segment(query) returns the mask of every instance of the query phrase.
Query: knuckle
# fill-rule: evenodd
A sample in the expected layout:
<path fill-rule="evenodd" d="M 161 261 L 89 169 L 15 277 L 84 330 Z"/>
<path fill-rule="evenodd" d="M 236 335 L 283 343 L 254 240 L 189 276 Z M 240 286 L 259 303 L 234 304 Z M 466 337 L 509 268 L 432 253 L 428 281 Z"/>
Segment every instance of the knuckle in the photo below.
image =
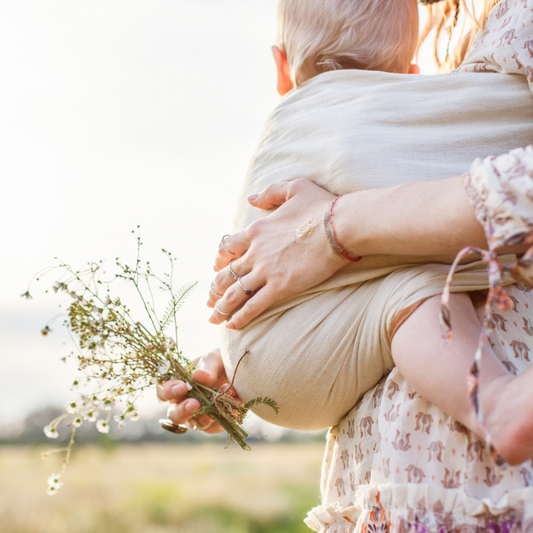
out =
<path fill-rule="evenodd" d="M 216 276 L 215 277 L 215 282 L 213 288 L 214 291 L 220 294 L 224 292 L 223 286 L 224 288 L 224 282 L 227 276 L 226 272 L 222 270 L 222 271 L 218 272 Z"/>
<path fill-rule="evenodd" d="M 250 300 L 245 306 L 242 311 L 242 314 L 243 318 L 249 318 L 255 316 L 256 312 L 257 312 L 258 308 L 257 304 L 252 300 Z"/>
<path fill-rule="evenodd" d="M 265 196 L 270 194 L 274 188 L 275 186 L 275 184 L 270 184 L 262 191 L 261 195 L 265 195 Z"/>
<path fill-rule="evenodd" d="M 225 294 L 224 301 L 227 304 L 236 304 L 238 301 L 238 294 L 234 288 L 234 286 L 233 286 L 227 290 Z"/>
<path fill-rule="evenodd" d="M 260 219 L 255 221 L 251 223 L 245 231 L 245 235 L 248 240 L 252 240 L 258 236 L 261 232 L 263 228 L 264 223 L 263 219 Z"/>
<path fill-rule="evenodd" d="M 292 182 L 291 186 L 295 188 L 295 189 L 299 189 L 307 187 L 309 183 L 310 183 L 308 179 L 304 178 L 298 178 Z"/>

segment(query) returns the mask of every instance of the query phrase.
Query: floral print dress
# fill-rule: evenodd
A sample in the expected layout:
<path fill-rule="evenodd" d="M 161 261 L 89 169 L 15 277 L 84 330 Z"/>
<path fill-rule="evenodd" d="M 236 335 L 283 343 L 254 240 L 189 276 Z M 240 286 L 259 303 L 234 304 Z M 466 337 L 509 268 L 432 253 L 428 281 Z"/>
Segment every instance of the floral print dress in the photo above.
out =
<path fill-rule="evenodd" d="M 498 466 L 484 441 L 417 394 L 395 368 L 382 382 L 372 389 L 328 434 L 321 479 L 322 505 L 310 511 L 305 523 L 313 530 L 322 533 L 416 532 L 421 533 L 504 533 L 533 532 L 533 460 L 514 467 Z M 529 147 L 494 158 L 476 161 L 466 178 L 465 185 L 478 219 L 485 226 L 491 250 L 507 242 L 533 242 L 533 148 Z M 502 0 L 492 11 L 484 31 L 476 37 L 472 50 L 458 71 L 475 72 L 495 72 L 525 75 L 533 88 L 533 0 Z M 521 282 L 505 290 L 511 305 L 491 309 L 490 327 L 487 331 L 488 341 L 509 372 L 515 374 L 525 371 L 533 362 L 533 254 L 528 252 L 514 268 L 515 278 Z M 476 309 L 481 322 L 485 319 L 486 308 L 482 306 Z M 489 264 L 493 258 L 492 250 L 485 253 Z M 498 268 L 493 260 L 490 267 Z"/>

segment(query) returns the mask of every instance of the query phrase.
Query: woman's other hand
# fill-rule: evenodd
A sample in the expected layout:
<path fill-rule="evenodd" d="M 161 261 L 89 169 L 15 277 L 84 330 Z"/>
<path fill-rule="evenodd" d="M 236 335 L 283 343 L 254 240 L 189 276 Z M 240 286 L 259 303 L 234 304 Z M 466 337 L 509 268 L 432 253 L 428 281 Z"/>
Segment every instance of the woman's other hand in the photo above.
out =
<path fill-rule="evenodd" d="M 176 425 L 185 424 L 211 434 L 223 431 L 222 427 L 205 414 L 194 417 L 194 412 L 201 409 L 200 403 L 192 398 L 184 398 L 188 391 L 186 384 L 179 380 L 169 380 L 157 386 L 157 395 L 160 401 L 171 403 L 166 416 Z M 202 358 L 193 362 L 197 368 L 192 375 L 195 380 L 208 387 L 223 390 L 229 389 L 226 393 L 240 402 L 239 398 L 235 390 L 231 388 L 222 361 L 220 351 L 217 349 Z"/>
<path fill-rule="evenodd" d="M 260 209 L 279 208 L 267 217 L 254 222 L 242 232 L 226 237 L 219 247 L 215 262 L 215 269 L 218 273 L 213 283 L 207 305 L 215 309 L 209 321 L 217 325 L 226 320 L 233 311 L 243 305 L 241 309 L 232 316 L 226 327 L 233 329 L 243 328 L 274 303 L 302 292 L 326 280 L 349 262 L 341 256 L 336 254 L 328 241 L 324 228 L 324 215 L 335 196 L 306 179 L 273 184 L 260 193 L 247 198 L 250 204 Z M 230 267 L 235 276 L 231 276 Z"/>

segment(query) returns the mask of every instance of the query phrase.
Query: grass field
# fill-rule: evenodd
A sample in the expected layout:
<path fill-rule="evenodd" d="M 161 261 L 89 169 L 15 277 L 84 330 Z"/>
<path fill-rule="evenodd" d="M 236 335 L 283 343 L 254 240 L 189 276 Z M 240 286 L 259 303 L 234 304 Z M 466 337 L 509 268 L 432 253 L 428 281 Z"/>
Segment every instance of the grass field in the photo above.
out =
<path fill-rule="evenodd" d="M 173 445 L 149 445 L 105 447 L 91 446 L 78 449 L 64 478 L 65 485 L 53 498 L 45 494 L 47 476 L 60 470 L 59 460 L 53 457 L 44 462 L 40 457 L 41 448 L 23 447 L 0 447 L 0 533 L 274 533 L 310 532 L 302 521 L 307 511 L 318 503 L 320 465 L 324 447 L 322 443 L 305 444 L 259 444 L 250 452 L 243 452 L 235 446 L 225 450 L 221 444 Z"/>

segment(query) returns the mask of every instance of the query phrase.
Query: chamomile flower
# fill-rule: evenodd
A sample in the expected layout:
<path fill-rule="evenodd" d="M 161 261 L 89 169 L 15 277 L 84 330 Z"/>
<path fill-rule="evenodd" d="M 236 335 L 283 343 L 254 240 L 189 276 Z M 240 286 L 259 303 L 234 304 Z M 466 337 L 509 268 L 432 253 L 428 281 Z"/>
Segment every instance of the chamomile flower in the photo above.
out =
<path fill-rule="evenodd" d="M 63 486 L 62 482 L 61 484 L 53 486 L 48 486 L 46 493 L 51 496 L 56 494 L 59 489 Z"/>
<path fill-rule="evenodd" d="M 109 433 L 109 424 L 108 422 L 103 420 L 99 420 L 96 424 L 96 427 L 98 431 L 105 434 Z"/>
<path fill-rule="evenodd" d="M 82 424 L 82 418 L 80 417 L 76 417 L 73 422 L 73 426 L 76 427 L 76 428 L 81 426 Z"/>
<path fill-rule="evenodd" d="M 50 327 L 47 324 L 45 327 L 41 329 L 41 335 L 43 336 L 47 336 L 51 331 Z"/>
<path fill-rule="evenodd" d="M 95 422 L 98 418 L 98 412 L 91 410 L 84 413 L 83 416 L 87 421 L 91 422 Z"/>
<path fill-rule="evenodd" d="M 134 409 L 127 411 L 127 415 L 130 420 L 135 421 L 139 419 L 139 415 L 137 411 Z"/>
<path fill-rule="evenodd" d="M 117 423 L 118 428 L 121 429 L 125 426 L 125 416 L 123 415 L 115 415 L 115 417 L 114 418 Z"/>
<path fill-rule="evenodd" d="M 49 476 L 47 480 L 48 485 L 56 485 L 60 483 L 59 479 L 60 479 L 61 474 L 53 474 Z"/>
<path fill-rule="evenodd" d="M 106 398 L 103 403 L 102 408 L 107 411 L 108 411 L 112 410 L 115 404 L 115 402 L 107 398 Z"/>
<path fill-rule="evenodd" d="M 27 300 L 33 299 L 33 298 L 29 292 L 30 291 L 27 291 L 21 295 L 21 297 Z"/>
<path fill-rule="evenodd" d="M 77 413 L 79 408 L 76 403 L 77 402 L 72 402 L 66 406 L 66 410 L 69 414 L 73 414 Z"/>
<path fill-rule="evenodd" d="M 167 374 L 169 369 L 170 369 L 171 364 L 170 361 L 166 360 L 168 361 L 164 361 L 159 367 L 158 371 L 161 376 L 162 374 L 162 376 Z"/>
<path fill-rule="evenodd" d="M 47 494 L 50 495 L 54 495 L 63 485 L 63 483 L 59 481 L 60 477 L 60 474 L 54 474 L 48 477 L 48 485 Z"/>
<path fill-rule="evenodd" d="M 43 428 L 45 435 L 49 438 L 53 439 L 57 439 L 59 436 L 57 429 L 53 426 L 48 425 Z"/>

